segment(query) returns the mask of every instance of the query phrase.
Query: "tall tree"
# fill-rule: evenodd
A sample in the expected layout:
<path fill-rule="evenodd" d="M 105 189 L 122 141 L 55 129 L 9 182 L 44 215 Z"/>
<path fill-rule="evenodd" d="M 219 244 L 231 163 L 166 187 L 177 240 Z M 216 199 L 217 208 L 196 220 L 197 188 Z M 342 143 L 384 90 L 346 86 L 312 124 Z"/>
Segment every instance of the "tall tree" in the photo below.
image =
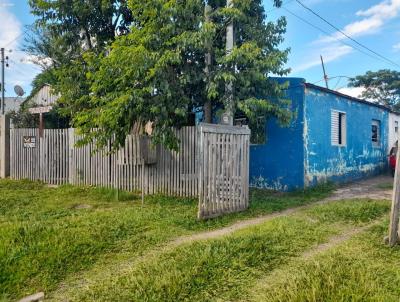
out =
<path fill-rule="evenodd" d="M 98 55 L 105 51 L 108 46 L 113 42 L 116 36 L 126 34 L 133 19 L 126 0 L 89 0 L 85 1 L 77 0 L 29 0 L 32 14 L 36 16 L 36 20 L 25 43 L 25 50 L 33 56 L 34 62 L 42 67 L 45 73 L 50 69 L 53 76 L 51 84 L 56 91 L 64 96 L 64 100 L 75 100 L 90 92 L 85 84 L 86 65 L 83 58 L 84 54 L 88 52 Z M 76 103 L 69 101 L 61 105 L 62 113 L 68 116 L 73 110 L 62 108 Z"/>
<path fill-rule="evenodd" d="M 132 21 L 132 17 L 130 11 L 127 7 L 126 0 L 112 0 L 108 1 L 98 0 L 29 0 L 29 4 L 31 8 L 31 13 L 36 16 L 35 27 L 42 30 L 44 34 L 48 35 L 53 39 L 58 39 L 57 43 L 61 48 L 65 50 L 64 57 L 71 58 L 82 53 L 82 48 L 91 50 L 98 49 L 102 50 L 103 46 L 113 40 L 115 36 L 126 33 Z"/>
<path fill-rule="evenodd" d="M 127 36 L 117 38 L 107 55 L 99 56 L 87 53 L 83 64 L 87 66 L 86 79 L 90 92 L 73 101 L 80 106 L 71 105 L 74 126 L 78 127 L 85 136 L 84 143 L 95 140 L 100 147 L 113 137 L 115 149 L 120 146 L 133 127 L 151 121 L 153 125 L 153 140 L 173 148 L 177 146 L 177 141 L 173 134 L 172 127 L 184 125 L 188 114 L 210 102 L 213 108 L 223 108 L 226 104 L 225 85 L 232 82 L 234 110 L 246 115 L 249 119 L 251 125 L 261 124 L 268 117 L 275 116 L 283 123 L 288 123 L 290 116 L 286 100 L 283 99 L 282 86 L 269 79 L 268 74 L 284 75 L 289 71 L 283 67 L 287 59 L 288 50 L 280 51 L 279 46 L 283 39 L 286 23 L 282 17 L 275 23 L 265 21 L 266 17 L 261 0 L 235 0 L 232 7 L 226 9 L 226 0 L 209 0 L 207 4 L 202 0 L 150 0 L 146 1 L 130 0 L 129 5 L 135 25 Z M 226 27 L 229 22 L 234 22 L 235 30 L 235 47 L 228 55 L 225 50 Z M 210 5 L 205 16 L 206 4 Z"/>
<path fill-rule="evenodd" d="M 398 110 L 400 109 L 400 72 L 393 70 L 389 70 L 385 69 L 374 72 L 370 71 L 363 75 L 357 76 L 354 78 L 350 79 L 349 86 L 352 87 L 360 87 L 365 88 L 360 97 L 376 102 L 380 104 L 385 105 Z"/>

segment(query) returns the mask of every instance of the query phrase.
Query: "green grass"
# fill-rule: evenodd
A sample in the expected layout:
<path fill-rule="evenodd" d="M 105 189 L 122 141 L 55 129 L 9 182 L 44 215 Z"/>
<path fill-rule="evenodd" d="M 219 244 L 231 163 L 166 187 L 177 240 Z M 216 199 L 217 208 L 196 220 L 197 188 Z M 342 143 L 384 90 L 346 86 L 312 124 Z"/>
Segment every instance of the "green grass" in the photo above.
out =
<path fill-rule="evenodd" d="M 251 198 L 252 204 L 248 211 L 211 220 L 198 222 L 196 218 L 196 200 L 158 196 L 147 197 L 143 209 L 136 196 L 122 192 L 121 201 L 115 201 L 115 194 L 113 190 L 64 186 L 57 188 L 49 188 L 40 183 L 25 181 L 0 180 L 0 299 L 11 300 L 42 290 L 48 292 L 55 289 L 68 278 L 89 270 L 97 265 L 106 264 L 110 261 L 137 257 L 175 237 L 203 230 L 214 229 L 244 218 L 251 217 L 313 202 L 329 195 L 332 190 L 332 186 L 323 186 L 308 191 L 282 194 L 258 190 L 252 191 Z"/>
<path fill-rule="evenodd" d="M 385 190 L 389 190 L 393 189 L 393 182 L 388 182 L 386 183 L 380 183 L 376 185 L 376 188 L 379 189 Z"/>
<path fill-rule="evenodd" d="M 388 220 L 361 235 L 315 257 L 311 260 L 299 259 L 285 266 L 258 282 L 252 290 L 251 301 L 288 301 L 324 301 L 328 302 L 351 301 L 399 301 L 400 293 L 400 246 L 389 248 L 383 244 L 383 238 L 387 233 Z"/>
<path fill-rule="evenodd" d="M 233 301 L 241 299 L 246 300 L 251 298 L 250 288 L 261 278 L 272 271 L 285 265 L 314 246 L 328 240 L 331 236 L 336 235 L 355 226 L 362 226 L 381 217 L 389 211 L 390 205 L 387 201 L 356 200 L 316 206 L 285 217 L 276 218 L 260 225 L 236 232 L 232 235 L 224 238 L 186 244 L 172 250 L 150 256 L 124 270 L 103 278 L 89 280 L 83 288 L 70 288 L 61 296 L 68 296 L 71 301 Z M 269 301 L 267 298 L 259 301 Z M 284 284 L 281 291 L 285 291 Z"/>

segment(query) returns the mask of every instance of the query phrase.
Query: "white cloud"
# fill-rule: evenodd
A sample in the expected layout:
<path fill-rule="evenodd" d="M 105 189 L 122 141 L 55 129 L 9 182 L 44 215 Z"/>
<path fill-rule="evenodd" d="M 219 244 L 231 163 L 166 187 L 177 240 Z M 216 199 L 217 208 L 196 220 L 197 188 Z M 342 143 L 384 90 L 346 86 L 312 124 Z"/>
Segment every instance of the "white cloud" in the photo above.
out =
<path fill-rule="evenodd" d="M 366 10 L 361 10 L 357 12 L 357 15 L 360 16 L 378 18 L 392 18 L 396 17 L 400 9 L 400 0 L 386 0 Z"/>
<path fill-rule="evenodd" d="M 0 7 L 13 7 L 14 5 L 14 3 L 6 2 L 0 2 Z"/>
<path fill-rule="evenodd" d="M 400 51 L 400 43 L 396 43 L 398 44 L 393 45 L 393 50 L 396 52 Z"/>
<path fill-rule="evenodd" d="M 361 87 L 345 87 L 338 90 L 339 92 L 353 97 L 360 98 L 363 91 L 365 91 L 365 88 Z"/>
<path fill-rule="evenodd" d="M 2 26 L 0 32 L 0 45 L 6 45 L 7 48 L 13 48 L 17 46 L 17 42 L 19 42 L 15 40 L 21 35 L 22 29 L 22 25 L 14 15 L 8 10 L 6 6 L 0 5 L 0 18 Z"/>
<path fill-rule="evenodd" d="M 386 0 L 365 10 L 361 10 L 356 13 L 356 16 L 363 17 L 363 19 L 355 21 L 346 25 L 342 30 L 346 34 L 354 38 L 367 35 L 371 35 L 377 33 L 382 29 L 386 22 L 398 16 L 400 12 L 400 0 Z M 327 36 L 320 39 L 320 42 L 328 42 L 330 41 L 346 39 L 346 37 L 341 32 L 336 32 L 331 36 Z"/>
<path fill-rule="evenodd" d="M 9 58 L 9 68 L 6 68 L 5 73 L 5 80 L 6 96 L 15 96 L 13 89 L 14 85 L 21 85 L 25 91 L 30 91 L 30 85 L 35 75 L 39 73 L 40 69 L 28 62 L 29 56 L 25 53 L 18 50 L 20 47 L 20 43 L 23 38 L 22 34 L 23 30 L 23 26 L 16 16 L 9 10 L 13 5 L 7 2 L 0 0 L 0 18 L 1 22 L 0 39 L 0 45 L 6 48 L 6 54 Z"/>
<path fill-rule="evenodd" d="M 348 35 L 355 38 L 357 37 L 376 34 L 380 31 L 389 20 L 397 17 L 400 13 L 400 0 L 386 0 L 367 9 L 356 12 L 355 16 L 362 19 L 347 24 L 343 27 L 342 31 Z M 294 73 L 300 72 L 316 66 L 320 64 L 319 55 L 322 54 L 326 63 L 332 62 L 341 58 L 351 53 L 354 50 L 349 46 L 344 45 L 338 42 L 347 38 L 341 32 L 336 32 L 329 36 L 323 36 L 310 43 L 309 55 L 303 58 L 301 63 L 300 63 L 292 69 Z M 400 43 L 393 46 L 394 50 L 400 51 Z"/>
<path fill-rule="evenodd" d="M 315 52 L 305 58 L 303 63 L 293 67 L 292 72 L 297 73 L 311 68 L 316 66 L 321 65 L 320 54 L 323 54 L 324 62 L 327 63 L 334 61 L 352 52 L 353 50 L 351 47 L 337 43 L 336 44 L 330 45 L 324 48 L 319 50 L 319 54 Z"/>

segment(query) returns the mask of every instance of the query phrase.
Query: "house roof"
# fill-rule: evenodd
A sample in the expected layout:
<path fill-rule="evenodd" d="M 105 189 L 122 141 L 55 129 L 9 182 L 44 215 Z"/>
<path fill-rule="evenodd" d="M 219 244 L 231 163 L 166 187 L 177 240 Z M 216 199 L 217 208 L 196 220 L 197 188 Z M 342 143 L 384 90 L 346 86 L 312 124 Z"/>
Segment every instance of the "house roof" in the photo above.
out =
<path fill-rule="evenodd" d="M 346 98 L 352 101 L 380 108 L 387 111 L 400 115 L 400 112 L 395 111 L 388 107 L 384 105 L 379 104 L 370 102 L 366 100 L 347 95 L 340 92 L 323 87 L 310 83 L 304 82 L 305 87 L 310 88 L 316 89 L 328 93 L 334 94 L 340 97 Z"/>
<path fill-rule="evenodd" d="M 25 98 L 9 97 L 5 97 L 5 112 L 7 113 L 14 110 L 17 111 L 18 111 L 22 103 L 24 102 Z"/>

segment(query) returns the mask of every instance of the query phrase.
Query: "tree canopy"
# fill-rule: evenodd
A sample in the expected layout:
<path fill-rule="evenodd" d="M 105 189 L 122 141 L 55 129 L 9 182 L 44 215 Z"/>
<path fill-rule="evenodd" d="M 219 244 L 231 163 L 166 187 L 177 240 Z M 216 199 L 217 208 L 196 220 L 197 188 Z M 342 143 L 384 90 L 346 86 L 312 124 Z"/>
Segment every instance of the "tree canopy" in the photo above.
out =
<path fill-rule="evenodd" d="M 363 91 L 361 97 L 378 103 L 389 107 L 396 110 L 400 110 L 400 72 L 393 70 L 389 70 L 385 69 L 374 72 L 369 70 L 366 74 L 350 79 L 349 87 L 362 87 L 366 89 Z"/>
<path fill-rule="evenodd" d="M 56 43 L 59 48 L 65 51 L 59 58 L 61 63 L 65 58 L 69 59 L 80 54 L 83 49 L 101 49 L 117 35 L 126 33 L 132 21 L 131 13 L 127 6 L 126 0 L 111 0 L 107 1 L 97 0 L 29 0 L 31 12 L 36 17 L 35 28 L 42 31 L 42 34 L 38 36 L 40 42 L 44 36 Z M 39 46 L 36 50 L 40 50 Z"/>
<path fill-rule="evenodd" d="M 98 54 L 111 44 L 116 36 L 126 34 L 132 21 L 131 13 L 127 6 L 126 0 L 113 0 L 109 1 L 95 0 L 84 1 L 78 0 L 29 0 L 31 12 L 36 18 L 35 22 L 30 28 L 29 34 L 25 40 L 24 50 L 30 54 L 33 62 L 40 66 L 43 72 L 33 80 L 31 97 L 45 84 L 49 84 L 58 92 L 70 98 L 78 98 L 85 94 L 89 93 L 85 85 L 79 85 L 80 79 L 85 81 L 85 65 L 83 65 L 83 54 L 89 51 Z M 68 120 L 71 111 L 60 104 L 59 110 Z M 28 120 L 29 115 L 23 111 L 19 113 L 27 117 L 21 120 Z M 53 114 L 58 120 L 62 119 L 55 110 Z M 26 107 L 33 104 L 27 102 Z"/>
<path fill-rule="evenodd" d="M 44 28 L 56 39 L 71 41 L 72 45 L 81 45 L 82 31 L 88 47 L 80 48 L 79 55 L 73 55 L 76 49 L 66 47 L 71 53 L 67 62 L 56 65 L 57 82 L 54 87 L 61 93 L 61 103 L 65 114 L 71 115 L 73 126 L 77 127 L 84 136 L 83 143 L 95 141 L 99 147 L 104 146 L 112 137 L 115 149 L 123 144 L 126 136 L 135 128 L 148 122 L 153 122 L 153 141 L 175 149 L 178 143 L 171 128 L 185 125 L 189 114 L 209 103 L 214 111 L 225 107 L 227 99 L 225 88 L 227 83 L 232 83 L 234 110 L 249 118 L 251 127 L 264 126 L 265 119 L 275 116 L 284 124 L 289 122 L 291 116 L 287 101 L 283 97 L 281 85 L 269 79 L 269 74 L 284 75 L 289 71 L 283 67 L 287 60 L 288 50 L 279 50 L 287 26 L 283 17 L 276 22 L 266 22 L 266 16 L 261 0 L 233 0 L 233 7 L 227 8 L 225 0 L 209 0 L 207 4 L 202 0 L 150 0 L 146 1 L 130 0 L 125 8 L 129 11 L 127 20 L 133 24 L 124 30 L 124 35 L 111 38 L 111 30 L 105 30 L 109 39 L 104 38 L 101 28 L 117 24 L 116 12 L 126 1 L 110 1 L 114 4 L 102 6 L 105 1 L 47 1 L 31 0 L 31 4 L 39 17 L 37 26 Z M 226 27 L 231 21 L 235 25 L 235 46 L 230 53 L 226 54 Z M 103 20 L 92 20 L 99 10 L 109 12 Z M 280 1 L 275 1 L 275 5 L 281 5 Z M 68 42 L 60 44 L 67 46 Z"/>

